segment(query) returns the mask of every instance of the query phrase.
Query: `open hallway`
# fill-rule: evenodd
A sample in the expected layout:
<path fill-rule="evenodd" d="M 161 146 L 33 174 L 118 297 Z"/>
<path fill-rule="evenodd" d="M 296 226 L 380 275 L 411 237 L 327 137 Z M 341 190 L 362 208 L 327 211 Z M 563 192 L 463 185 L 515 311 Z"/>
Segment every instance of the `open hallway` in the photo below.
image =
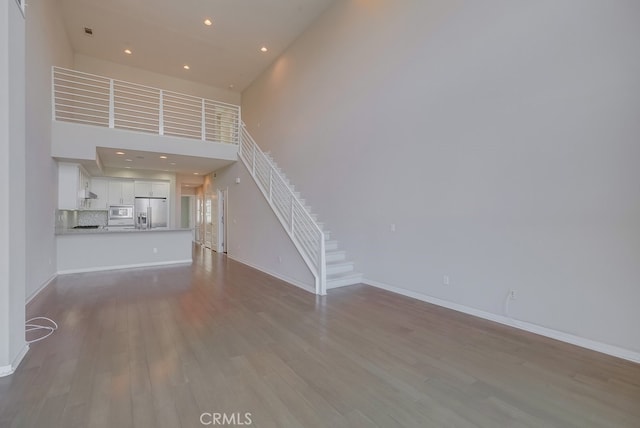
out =
<path fill-rule="evenodd" d="M 326 297 L 315 296 L 211 251 L 195 247 L 193 265 L 79 274 L 59 276 L 28 308 L 28 316 L 44 315 L 57 320 L 61 328 L 48 339 L 34 344 L 14 375 L 0 379 L 0 427 L 171 427 L 199 427 L 216 413 L 249 417 L 254 427 L 577 427 L 640 427 L 640 365 L 513 329 L 363 285 L 331 290 Z"/>

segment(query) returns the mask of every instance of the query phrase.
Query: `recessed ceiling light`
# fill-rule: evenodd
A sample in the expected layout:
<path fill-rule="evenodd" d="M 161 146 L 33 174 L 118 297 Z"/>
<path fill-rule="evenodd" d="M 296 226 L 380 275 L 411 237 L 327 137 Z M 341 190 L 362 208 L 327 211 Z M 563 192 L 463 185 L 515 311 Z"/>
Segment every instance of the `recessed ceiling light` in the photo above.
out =
<path fill-rule="evenodd" d="M 190 66 L 186 64 L 182 67 L 186 70 L 189 70 L 190 68 Z"/>
<path fill-rule="evenodd" d="M 195 175 L 199 175 L 199 173 L 197 172 L 192 173 Z"/>
<path fill-rule="evenodd" d="M 161 154 L 160 159 L 167 159 L 167 156 L 162 155 Z"/>
<path fill-rule="evenodd" d="M 210 26 L 212 25 L 212 21 L 208 18 L 207 17 L 204 21 L 204 23 L 206 26 Z"/>
<path fill-rule="evenodd" d="M 265 52 L 269 51 L 268 50 L 266 46 L 262 46 L 260 49 L 260 51 Z"/>
<path fill-rule="evenodd" d="M 130 162 L 134 161 L 131 159 L 125 159 L 125 161 Z"/>
<path fill-rule="evenodd" d="M 124 155 L 125 153 L 121 151 L 117 151 L 116 154 L 119 155 Z"/>
<path fill-rule="evenodd" d="M 174 162 L 170 162 L 170 165 L 176 165 L 176 163 Z"/>
<path fill-rule="evenodd" d="M 124 167 L 127 169 L 131 169 L 131 167 L 129 166 Z"/>
<path fill-rule="evenodd" d="M 234 87 L 233 83 L 232 85 L 231 83 L 228 87 L 230 88 L 228 89 L 233 89 Z"/>
<path fill-rule="evenodd" d="M 125 49 L 124 52 L 126 54 L 131 55 L 132 53 L 133 52 L 129 49 Z"/>

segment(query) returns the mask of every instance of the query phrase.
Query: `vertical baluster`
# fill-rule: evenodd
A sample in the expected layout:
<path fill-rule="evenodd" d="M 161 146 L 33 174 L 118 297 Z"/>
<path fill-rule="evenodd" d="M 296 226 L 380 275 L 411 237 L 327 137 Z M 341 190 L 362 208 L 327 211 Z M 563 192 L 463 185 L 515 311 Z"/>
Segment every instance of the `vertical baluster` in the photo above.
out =
<path fill-rule="evenodd" d="M 163 103 L 163 92 L 164 91 L 160 90 L 159 95 L 159 135 L 164 135 L 164 122 Z"/>
<path fill-rule="evenodd" d="M 322 295 L 326 295 L 326 259 L 325 244 L 324 233 L 320 231 L 320 244 L 319 263 L 318 272 L 319 280 L 318 289 L 316 289 L 316 294 Z"/>
<path fill-rule="evenodd" d="M 205 107 L 205 101 L 206 100 L 202 99 L 202 103 L 201 124 L 201 137 L 202 141 L 206 141 L 206 134 Z"/>
<path fill-rule="evenodd" d="M 253 144 L 253 152 L 252 169 L 252 173 L 255 177 L 255 166 L 256 150 L 256 146 L 257 145 Z"/>
<path fill-rule="evenodd" d="M 294 233 L 294 196 L 295 195 L 291 194 L 291 206 L 290 223 L 291 235 L 295 234 Z"/>
<path fill-rule="evenodd" d="M 51 79 L 52 85 L 51 83 L 52 90 L 51 94 L 52 106 L 52 120 L 56 121 L 56 112 L 55 91 L 55 67 L 52 67 Z"/>
<path fill-rule="evenodd" d="M 113 79 L 109 79 L 109 128 L 114 128 L 115 122 L 115 116 L 114 95 L 114 81 Z"/>

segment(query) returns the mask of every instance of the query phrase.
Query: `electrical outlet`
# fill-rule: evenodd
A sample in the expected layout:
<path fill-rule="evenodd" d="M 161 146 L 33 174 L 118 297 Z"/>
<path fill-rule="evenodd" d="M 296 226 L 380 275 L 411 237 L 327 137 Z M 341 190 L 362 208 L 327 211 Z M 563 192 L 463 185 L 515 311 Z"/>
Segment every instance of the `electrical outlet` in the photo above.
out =
<path fill-rule="evenodd" d="M 450 285 L 450 277 L 448 275 L 444 275 L 443 278 L 443 285 Z"/>
<path fill-rule="evenodd" d="M 517 296 L 516 294 L 516 290 L 513 290 L 513 289 L 509 291 L 509 299 L 512 300 L 516 300 Z"/>
<path fill-rule="evenodd" d="M 158 249 L 155 247 L 154 246 L 153 251 L 154 255 L 156 253 L 158 253 Z"/>

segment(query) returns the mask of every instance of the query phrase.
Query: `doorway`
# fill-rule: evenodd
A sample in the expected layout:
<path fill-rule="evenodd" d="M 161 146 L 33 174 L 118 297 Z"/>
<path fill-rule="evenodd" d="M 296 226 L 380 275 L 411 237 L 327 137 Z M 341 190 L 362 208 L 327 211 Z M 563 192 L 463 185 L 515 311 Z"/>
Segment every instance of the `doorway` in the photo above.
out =
<path fill-rule="evenodd" d="M 212 223 L 213 215 L 213 199 L 212 194 L 206 193 L 204 197 L 204 247 L 211 249 L 215 249 L 212 245 L 214 236 L 213 235 L 213 221 Z"/>
<path fill-rule="evenodd" d="M 193 229 L 193 234 L 192 239 L 197 242 L 196 235 L 196 218 L 194 207 L 194 196 L 189 195 L 187 196 L 181 196 L 181 204 L 180 227 L 183 228 Z"/>
<path fill-rule="evenodd" d="M 224 190 L 217 189 L 218 203 L 217 211 L 218 215 L 218 228 L 217 251 L 223 253 L 227 253 L 228 245 L 227 221 L 228 201 L 228 188 Z"/>
<path fill-rule="evenodd" d="M 204 243 L 204 199 L 202 195 L 196 196 L 196 204 L 195 235 L 197 243 L 203 245 Z"/>

